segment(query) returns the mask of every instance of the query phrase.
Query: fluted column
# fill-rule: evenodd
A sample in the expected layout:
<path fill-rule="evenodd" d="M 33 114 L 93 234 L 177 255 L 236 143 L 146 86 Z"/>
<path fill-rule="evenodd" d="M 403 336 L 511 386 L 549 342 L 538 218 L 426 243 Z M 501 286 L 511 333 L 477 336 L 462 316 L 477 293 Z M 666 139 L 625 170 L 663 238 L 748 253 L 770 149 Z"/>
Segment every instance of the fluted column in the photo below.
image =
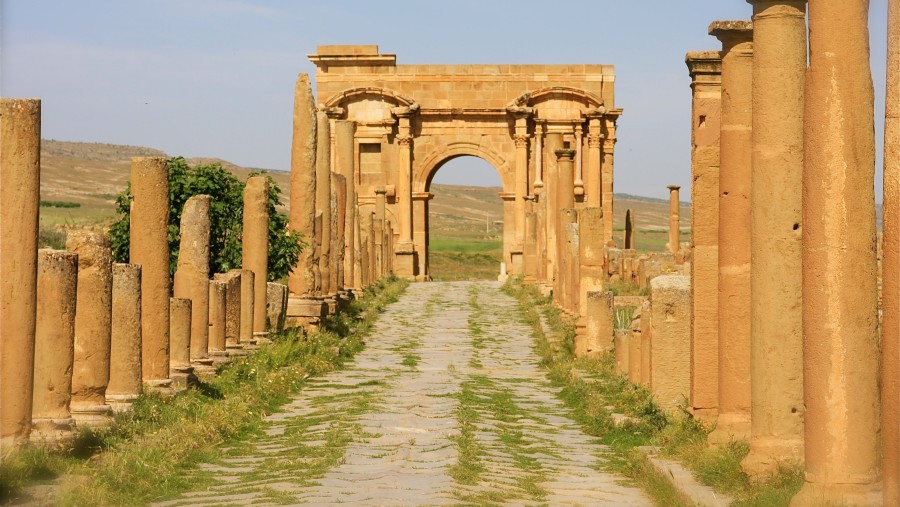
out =
<path fill-rule="evenodd" d="M 733 439 L 750 439 L 751 377 L 751 338 L 750 319 L 751 297 L 750 286 L 751 264 L 750 210 L 752 134 L 752 68 L 753 62 L 752 23 L 747 21 L 720 21 L 710 25 L 710 34 L 722 41 L 722 95 L 721 158 L 718 231 L 719 239 L 718 279 L 719 285 L 718 305 L 719 367 L 719 416 L 716 428 L 709 436 L 710 443 L 726 444 Z"/>
<path fill-rule="evenodd" d="M 601 128 L 602 116 L 602 112 L 597 110 L 588 111 L 589 127 L 587 139 L 588 145 L 588 162 L 587 187 L 585 192 L 587 197 L 587 206 L 593 208 L 600 208 L 602 203 L 601 174 L 601 150 L 603 143 L 603 137 Z"/>
<path fill-rule="evenodd" d="M 613 233 L 614 189 L 613 178 L 614 180 L 614 152 L 616 141 L 616 125 L 615 120 L 618 116 L 610 116 L 605 118 L 605 131 L 602 151 L 601 180 L 601 207 L 603 211 L 604 221 L 604 241 L 608 244 L 614 244 Z"/>
<path fill-rule="evenodd" d="M 751 322 L 752 362 L 751 451 L 742 463 L 743 470 L 752 476 L 767 475 L 775 471 L 779 461 L 803 458 L 803 414 L 801 288 L 801 190 L 803 166 L 803 89 L 807 57 L 805 11 L 806 0 L 753 0 L 754 47 L 752 87 L 752 130 L 751 247 L 753 268 L 751 274 Z"/>
<path fill-rule="evenodd" d="M 825 505 L 868 506 L 880 504 L 881 496 L 875 489 L 880 476 L 879 443 L 880 415 L 879 382 L 880 345 L 878 335 L 876 228 L 874 184 L 875 170 L 874 95 L 869 59 L 868 0 L 816 0 L 809 4 L 809 68 L 806 75 L 804 129 L 803 212 L 803 344 L 805 484 L 791 503 L 795 506 L 816 506 Z"/>
<path fill-rule="evenodd" d="M 692 101 L 691 228 L 692 257 L 691 268 L 691 383 L 690 404 L 695 416 L 708 421 L 715 419 L 718 406 L 719 361 L 718 316 L 718 253 L 720 138 L 722 60 L 719 51 L 688 52 L 686 62 L 691 78 Z M 630 210 L 626 214 L 626 232 L 629 228 L 627 221 L 631 218 Z M 626 239 L 625 249 L 634 242 Z"/>

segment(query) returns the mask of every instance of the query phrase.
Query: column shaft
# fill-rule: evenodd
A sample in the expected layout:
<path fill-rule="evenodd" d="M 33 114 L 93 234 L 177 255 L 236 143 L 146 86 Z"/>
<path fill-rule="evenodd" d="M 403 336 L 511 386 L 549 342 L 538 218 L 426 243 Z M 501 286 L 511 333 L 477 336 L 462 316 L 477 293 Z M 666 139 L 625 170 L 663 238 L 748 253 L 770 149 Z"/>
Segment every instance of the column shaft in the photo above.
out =
<path fill-rule="evenodd" d="M 301 253 L 297 266 L 289 275 L 289 291 L 294 294 L 312 296 L 315 291 L 314 256 L 315 245 L 314 228 L 316 209 L 316 195 L 317 121 L 313 96 L 309 76 L 302 72 L 298 77 L 295 90 L 293 121 L 293 134 L 291 158 L 290 195 L 290 207 L 289 226 L 291 230 L 301 232 L 308 245 Z"/>
<path fill-rule="evenodd" d="M 753 0 L 754 49 L 752 87 L 752 146 L 751 234 L 752 271 L 751 276 L 752 405 L 751 410 L 751 450 L 741 465 L 752 476 L 767 475 L 775 471 L 780 460 L 801 459 L 803 452 L 803 415 L 801 289 L 801 190 L 803 166 L 803 89 L 807 56 L 806 45 L 805 0 Z"/>
<path fill-rule="evenodd" d="M 192 300 L 191 344 L 190 349 L 192 359 L 204 361 L 208 360 L 208 346 L 209 318 L 208 314 L 209 296 L 208 283 L 209 279 L 210 207 L 210 195 L 196 195 L 189 198 L 185 204 L 181 215 L 180 232 L 181 238 L 176 272 L 174 278 L 173 294 L 177 298 L 183 298 Z M 256 240 L 251 231 L 251 237 L 247 237 L 247 210 L 244 209 L 244 230 L 243 243 L 245 264 L 248 245 Z"/>
<path fill-rule="evenodd" d="M 805 484 L 791 505 L 876 505 L 881 496 L 872 494 L 879 475 L 879 449 L 880 408 L 878 371 L 879 365 L 875 196 L 874 92 L 869 61 L 868 0 L 817 0 L 809 4 L 810 59 L 806 80 L 804 131 L 803 214 L 803 345 Z"/>
<path fill-rule="evenodd" d="M 677 253 L 680 248 L 680 211 L 679 186 L 668 186 L 670 192 L 669 197 L 670 204 L 669 215 L 669 241 L 668 248 L 671 253 Z"/>
<path fill-rule="evenodd" d="M 261 175 L 251 177 L 247 180 L 243 197 L 243 230 L 242 253 L 242 267 L 255 273 L 253 331 L 257 333 L 262 333 L 266 331 L 266 285 L 268 277 L 269 233 L 269 212 L 268 208 L 269 186 L 268 176 Z M 194 322 L 198 319 L 197 314 L 209 314 L 199 308 L 196 299 L 193 304 Z M 208 295 L 208 286 L 205 291 Z"/>
<path fill-rule="evenodd" d="M 603 141 L 600 123 L 600 118 L 591 118 L 589 122 L 588 145 L 588 167 L 587 188 L 586 190 L 588 207 L 601 208 L 602 200 L 601 177 L 601 149 Z"/>
<path fill-rule="evenodd" d="M 331 179 L 330 121 L 326 113 L 319 111 L 317 115 L 316 181 L 316 212 L 321 214 L 321 229 L 316 238 L 319 256 L 318 266 L 321 278 L 321 295 L 328 296 L 334 293 L 335 288 L 331 286 L 332 255 L 331 248 L 332 225 L 331 214 L 331 200 L 332 196 Z"/>
<path fill-rule="evenodd" d="M 525 202 L 528 192 L 527 176 L 528 150 L 528 137 L 525 135 L 515 135 L 516 153 L 515 164 L 515 240 L 516 246 L 514 250 L 520 249 L 524 241 L 525 229 L 524 219 L 525 211 Z"/>
<path fill-rule="evenodd" d="M 14 99 L 0 98 L 0 238 L 0 332 L 0 443 L 22 441 L 28 438 L 32 419 L 33 379 L 35 348 L 38 219 L 39 215 L 40 183 L 41 101 L 36 99 Z"/>
<path fill-rule="evenodd" d="M 357 251 L 356 239 L 358 227 L 357 212 L 357 203 L 355 177 L 355 147 L 354 138 L 356 125 L 354 121 L 338 120 L 335 124 L 335 162 L 338 172 L 345 178 L 346 190 L 344 213 L 344 254 L 343 273 L 346 287 L 359 288 L 355 270 Z"/>
<path fill-rule="evenodd" d="M 106 395 L 107 403 L 111 404 L 115 411 L 129 408 L 131 402 L 142 393 L 141 366 L 141 267 L 137 265 L 116 263 L 112 265 L 112 321 L 110 367 L 110 379 Z"/>

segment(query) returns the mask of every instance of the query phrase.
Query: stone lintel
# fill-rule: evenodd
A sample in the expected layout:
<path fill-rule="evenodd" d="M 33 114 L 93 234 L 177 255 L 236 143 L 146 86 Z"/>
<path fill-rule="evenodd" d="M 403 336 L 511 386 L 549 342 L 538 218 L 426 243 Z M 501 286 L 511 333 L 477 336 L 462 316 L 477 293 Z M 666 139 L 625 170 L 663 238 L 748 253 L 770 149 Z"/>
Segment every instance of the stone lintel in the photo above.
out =
<path fill-rule="evenodd" d="M 339 66 L 396 66 L 396 54 L 379 54 L 377 45 L 323 45 L 317 47 L 317 54 L 307 55 L 309 60 L 318 67 Z"/>

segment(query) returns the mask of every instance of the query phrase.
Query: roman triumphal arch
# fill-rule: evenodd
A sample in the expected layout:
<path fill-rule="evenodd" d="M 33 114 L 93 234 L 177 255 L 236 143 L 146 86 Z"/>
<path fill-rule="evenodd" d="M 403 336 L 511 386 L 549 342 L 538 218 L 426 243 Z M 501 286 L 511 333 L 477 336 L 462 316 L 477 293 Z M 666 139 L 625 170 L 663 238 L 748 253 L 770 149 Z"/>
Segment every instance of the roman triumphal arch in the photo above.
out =
<path fill-rule="evenodd" d="M 428 209 L 430 181 L 439 167 L 448 160 L 465 154 L 482 158 L 495 166 L 503 182 L 504 220 L 504 257 L 511 274 L 522 274 L 526 244 L 540 249 L 556 231 L 555 150 L 567 147 L 575 151 L 575 181 L 572 190 L 577 206 L 603 207 L 605 241 L 612 241 L 613 169 L 616 122 L 622 111 L 614 106 L 614 68 L 610 65 L 397 65 L 394 54 L 379 54 L 377 46 L 319 46 L 310 59 L 316 66 L 316 101 L 333 121 L 341 119 L 355 121 L 355 172 L 360 210 L 374 210 L 378 193 L 386 195 L 386 215 L 394 225 L 394 268 L 398 276 L 428 280 Z M 537 202 L 545 212 L 536 238 L 526 238 L 525 216 L 529 210 L 537 211 Z M 546 262 L 553 265 L 553 256 L 547 248 Z"/>

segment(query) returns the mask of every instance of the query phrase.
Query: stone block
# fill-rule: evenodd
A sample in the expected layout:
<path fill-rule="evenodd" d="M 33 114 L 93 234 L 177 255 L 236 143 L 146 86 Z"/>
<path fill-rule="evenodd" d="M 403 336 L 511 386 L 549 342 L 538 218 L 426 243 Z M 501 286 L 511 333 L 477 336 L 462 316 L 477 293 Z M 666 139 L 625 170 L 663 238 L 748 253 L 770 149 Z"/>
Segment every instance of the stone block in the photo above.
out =
<path fill-rule="evenodd" d="M 666 275 L 654 278 L 651 282 L 651 340 L 651 391 L 658 404 L 667 412 L 674 412 L 684 403 L 690 392 L 690 278 L 685 276 Z"/>

